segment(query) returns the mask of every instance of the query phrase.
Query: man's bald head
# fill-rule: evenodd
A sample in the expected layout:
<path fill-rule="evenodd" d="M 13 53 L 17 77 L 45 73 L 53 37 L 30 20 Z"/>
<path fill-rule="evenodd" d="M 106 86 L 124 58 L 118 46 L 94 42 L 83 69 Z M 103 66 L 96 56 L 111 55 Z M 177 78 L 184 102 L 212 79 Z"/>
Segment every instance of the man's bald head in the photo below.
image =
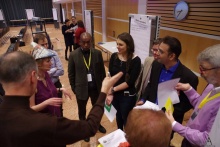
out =
<path fill-rule="evenodd" d="M 85 32 L 81 34 L 80 37 L 80 45 L 83 50 L 89 50 L 91 46 L 92 38 L 91 34 L 87 33 L 89 32 Z"/>
<path fill-rule="evenodd" d="M 16 83 L 22 82 L 30 71 L 37 71 L 37 68 L 36 63 L 33 57 L 30 55 L 26 53 L 19 51 L 15 51 L 17 52 L 13 52 L 5 54 L 0 57 L 0 81 L 2 84 L 7 83 Z"/>
<path fill-rule="evenodd" d="M 90 34 L 91 33 L 85 32 L 80 35 L 80 40 L 83 40 L 85 38 L 90 38 L 91 39 L 92 38 Z"/>

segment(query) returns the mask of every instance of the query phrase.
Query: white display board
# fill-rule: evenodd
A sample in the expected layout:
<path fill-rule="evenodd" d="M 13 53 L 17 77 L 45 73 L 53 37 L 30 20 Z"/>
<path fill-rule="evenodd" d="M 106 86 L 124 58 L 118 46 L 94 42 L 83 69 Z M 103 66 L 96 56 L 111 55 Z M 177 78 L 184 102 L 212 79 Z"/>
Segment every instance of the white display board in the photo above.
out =
<path fill-rule="evenodd" d="M 57 15 L 58 17 L 57 13 L 57 9 L 56 8 L 52 8 L 53 18 L 53 20 L 58 20 L 58 18 Z"/>
<path fill-rule="evenodd" d="M 28 20 L 30 20 L 35 16 L 34 13 L 34 9 L 25 9 L 26 15 Z"/>
<path fill-rule="evenodd" d="M 65 13 L 65 9 L 63 7 L 62 10 L 63 21 L 64 23 L 66 18 L 65 15 L 66 17 Z"/>
<path fill-rule="evenodd" d="M 92 19 L 92 11 L 90 10 L 85 10 L 85 24 L 86 32 L 91 33 L 89 34 L 93 35 L 93 30 L 92 27 L 93 26 L 92 22 L 93 24 Z"/>
<path fill-rule="evenodd" d="M 75 10 L 71 9 L 71 16 L 75 16 Z"/>
<path fill-rule="evenodd" d="M 130 20 L 129 18 L 129 22 L 130 28 L 129 26 L 129 31 L 134 40 L 135 48 L 135 54 L 139 56 L 143 65 L 145 58 L 149 56 L 150 50 L 151 45 L 154 39 L 156 39 L 158 36 L 158 27 L 157 16 L 148 15 L 136 14 L 129 14 Z"/>
<path fill-rule="evenodd" d="M 0 21 L 5 19 L 4 18 L 4 17 L 2 9 L 0 9 Z"/>
<path fill-rule="evenodd" d="M 131 17 L 130 24 L 130 33 L 134 40 L 135 48 L 135 54 L 139 56 L 141 59 L 142 63 L 144 62 L 145 58 L 149 56 L 150 39 L 151 29 L 151 19 L 149 17 L 141 15 L 134 15 L 134 17 Z"/>

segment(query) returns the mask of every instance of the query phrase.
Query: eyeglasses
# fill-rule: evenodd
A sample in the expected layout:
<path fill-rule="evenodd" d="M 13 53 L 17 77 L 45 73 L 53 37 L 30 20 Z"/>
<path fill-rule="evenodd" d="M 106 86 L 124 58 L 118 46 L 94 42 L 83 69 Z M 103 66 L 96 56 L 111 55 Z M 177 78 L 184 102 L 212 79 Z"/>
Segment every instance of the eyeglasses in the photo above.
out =
<path fill-rule="evenodd" d="M 153 53 L 162 54 L 165 52 L 159 49 L 152 48 L 151 50 Z"/>
<path fill-rule="evenodd" d="M 216 69 L 220 68 L 220 67 L 215 67 L 207 69 L 202 67 L 203 66 L 199 66 L 200 73 L 201 72 L 202 72 L 210 70 Z"/>
<path fill-rule="evenodd" d="M 153 48 L 152 47 L 151 52 L 158 52 L 160 50 Z"/>

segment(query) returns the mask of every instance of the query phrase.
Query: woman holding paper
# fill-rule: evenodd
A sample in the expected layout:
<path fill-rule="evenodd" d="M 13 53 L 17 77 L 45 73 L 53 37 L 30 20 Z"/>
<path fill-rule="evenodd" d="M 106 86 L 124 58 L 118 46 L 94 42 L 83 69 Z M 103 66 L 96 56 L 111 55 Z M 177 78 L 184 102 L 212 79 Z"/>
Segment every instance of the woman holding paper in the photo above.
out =
<path fill-rule="evenodd" d="M 65 45 L 66 46 L 65 53 L 65 60 L 68 60 L 68 55 L 67 57 L 68 51 L 68 47 L 69 49 L 69 51 L 72 52 L 72 47 L 74 44 L 73 31 L 71 29 L 71 25 L 70 27 L 71 22 L 68 18 L 67 20 L 66 18 L 65 23 L 62 27 L 62 34 L 64 35 Z"/>
<path fill-rule="evenodd" d="M 209 132 L 210 132 L 216 116 L 220 106 L 220 61 L 219 63 L 220 55 L 220 44 L 209 47 L 200 53 L 197 58 L 199 63 L 200 74 L 209 84 L 200 96 L 189 84 L 178 83 L 176 87 L 177 90 L 183 90 L 187 96 L 191 103 L 194 108 L 194 110 L 186 126 L 184 126 L 174 120 L 173 116 L 170 112 L 166 112 L 167 117 L 171 121 L 172 125 L 172 129 L 184 137 L 184 139 L 182 143 L 182 147 L 205 146 L 207 142 L 209 136 Z"/>
<path fill-rule="evenodd" d="M 112 97 L 114 97 L 113 101 L 112 102 L 113 106 L 115 107 L 117 111 L 116 116 L 117 125 L 119 129 L 123 130 L 127 120 L 127 116 L 134 106 L 136 101 L 136 95 L 135 82 L 137 79 L 141 69 L 141 62 L 140 58 L 136 55 L 134 53 L 134 42 L 132 36 L 128 33 L 121 33 L 117 38 L 117 46 L 118 52 L 112 54 L 109 64 L 109 71 L 111 76 L 113 76 L 119 72 L 121 71 L 124 73 L 122 77 L 120 79 L 112 88 L 109 92 L 110 96 L 107 97 L 107 103 L 110 103 Z"/>

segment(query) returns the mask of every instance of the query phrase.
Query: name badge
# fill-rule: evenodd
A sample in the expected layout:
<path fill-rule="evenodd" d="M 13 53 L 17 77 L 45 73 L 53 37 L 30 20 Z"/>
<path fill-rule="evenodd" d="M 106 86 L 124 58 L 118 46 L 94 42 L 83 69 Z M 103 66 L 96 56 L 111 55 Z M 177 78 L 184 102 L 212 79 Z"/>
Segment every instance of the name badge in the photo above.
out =
<path fill-rule="evenodd" d="M 87 78 L 88 82 L 91 82 L 92 80 L 92 76 L 89 72 L 89 74 L 87 74 Z"/>
<path fill-rule="evenodd" d="M 192 114 L 191 119 L 194 120 L 197 115 L 198 115 L 199 111 L 200 110 L 194 110 L 196 111 Z"/>

